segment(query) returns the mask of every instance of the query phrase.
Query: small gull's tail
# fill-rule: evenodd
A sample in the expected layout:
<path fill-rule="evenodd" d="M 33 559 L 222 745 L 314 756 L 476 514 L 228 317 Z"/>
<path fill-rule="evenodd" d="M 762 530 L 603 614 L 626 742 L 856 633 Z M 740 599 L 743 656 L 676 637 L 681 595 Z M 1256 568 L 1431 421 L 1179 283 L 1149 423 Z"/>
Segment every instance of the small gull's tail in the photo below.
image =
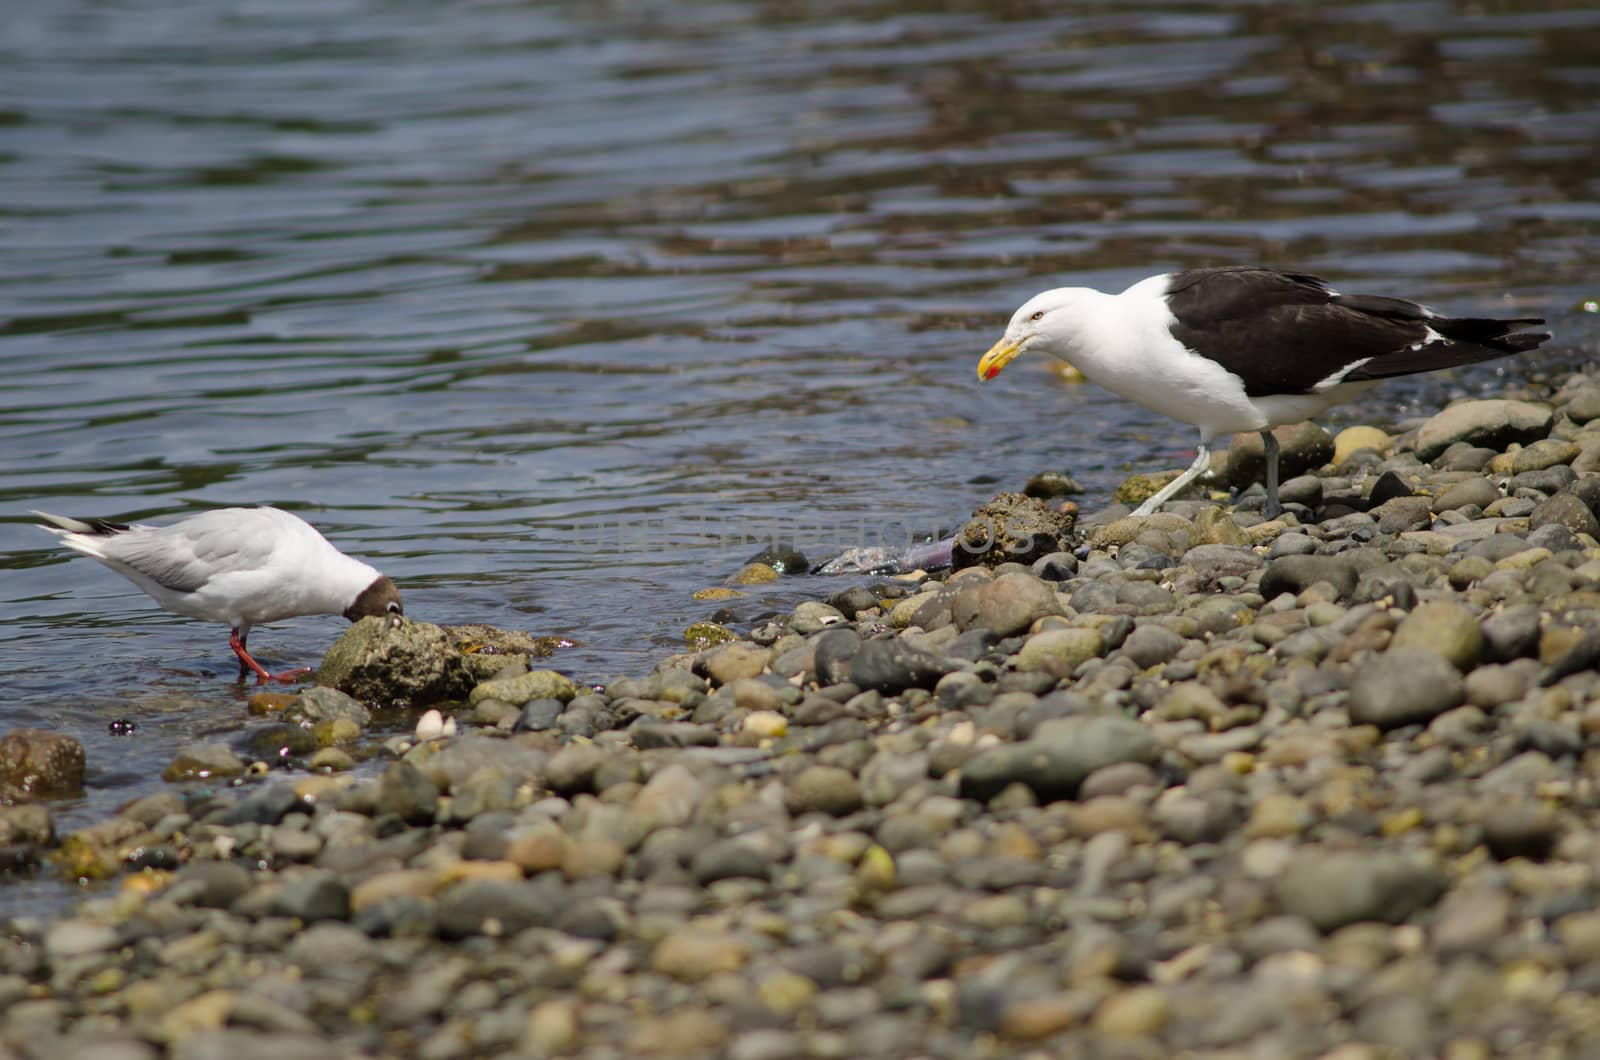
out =
<path fill-rule="evenodd" d="M 93 536 L 109 536 L 128 531 L 130 526 L 99 519 L 86 520 L 56 515 L 32 509 L 30 513 L 47 523 L 43 528 L 58 534 L 81 534 Z"/>

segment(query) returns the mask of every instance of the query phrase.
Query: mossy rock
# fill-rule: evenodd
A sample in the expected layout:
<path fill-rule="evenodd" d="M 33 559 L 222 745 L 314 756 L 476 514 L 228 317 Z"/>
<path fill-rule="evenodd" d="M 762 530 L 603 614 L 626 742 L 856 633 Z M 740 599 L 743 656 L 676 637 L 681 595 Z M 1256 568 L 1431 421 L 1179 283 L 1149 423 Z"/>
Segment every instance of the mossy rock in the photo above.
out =
<path fill-rule="evenodd" d="M 328 651 L 314 677 L 319 684 L 329 685 L 367 703 L 423 705 L 464 698 L 475 682 L 454 639 L 443 627 L 419 621 L 370 616 L 354 624 Z"/>
<path fill-rule="evenodd" d="M 692 650 L 698 651 L 739 639 L 736 633 L 726 627 L 714 622 L 704 621 L 691 624 L 685 631 L 684 638 L 686 645 Z"/>
<path fill-rule="evenodd" d="M 486 699 L 498 700 L 518 706 L 536 699 L 553 699 L 569 703 L 578 693 L 577 687 L 571 679 L 555 671 L 546 669 L 533 671 L 505 678 L 483 682 L 472 689 L 468 698 L 468 703 L 474 705 Z"/>
<path fill-rule="evenodd" d="M 1178 477 L 1181 472 L 1166 472 L 1136 473 L 1123 480 L 1112 493 L 1111 500 L 1118 504 L 1138 505 L 1156 494 L 1164 487 Z"/>

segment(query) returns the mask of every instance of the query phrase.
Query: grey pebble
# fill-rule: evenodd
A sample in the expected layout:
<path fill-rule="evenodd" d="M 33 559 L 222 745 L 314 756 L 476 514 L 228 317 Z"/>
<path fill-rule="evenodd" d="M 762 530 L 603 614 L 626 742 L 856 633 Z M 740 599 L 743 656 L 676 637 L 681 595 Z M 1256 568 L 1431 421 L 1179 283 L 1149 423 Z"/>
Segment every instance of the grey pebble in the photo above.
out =
<path fill-rule="evenodd" d="M 1463 701 L 1465 692 L 1462 676 L 1455 667 L 1433 651 L 1404 649 L 1387 653 L 1370 662 L 1357 673 L 1349 692 L 1349 712 L 1352 723 L 1371 724 L 1387 729 L 1425 722 Z"/>

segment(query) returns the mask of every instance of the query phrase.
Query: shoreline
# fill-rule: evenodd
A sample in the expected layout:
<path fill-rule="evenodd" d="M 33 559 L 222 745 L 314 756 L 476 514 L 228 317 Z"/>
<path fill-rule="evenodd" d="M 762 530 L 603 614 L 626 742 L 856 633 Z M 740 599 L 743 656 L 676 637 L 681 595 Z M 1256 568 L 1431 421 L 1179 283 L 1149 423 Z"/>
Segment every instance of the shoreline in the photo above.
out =
<path fill-rule="evenodd" d="M 1141 521 L 1098 512 L 1078 525 L 1086 551 L 908 581 L 860 576 L 744 633 L 595 690 L 533 663 L 520 674 L 475 673 L 457 737 L 419 742 L 396 736 L 381 776 L 350 778 L 340 735 L 365 724 L 336 692 L 297 696 L 301 730 L 329 740 L 304 754 L 338 772 L 147 796 L 61 842 L 57 855 L 112 869 L 111 888 L 50 919 L 8 923 L 0 934 L 0 1060 L 54 1052 L 79 1058 L 611 1056 L 999 1056 L 1034 1049 L 1093 1056 L 1479 1056 L 1600 1051 L 1600 795 L 1592 777 L 1600 707 L 1600 374 L 1577 371 L 1557 383 L 1449 406 L 1413 429 L 1335 452 L 1325 432 L 1302 432 L 1313 471 L 1285 472 L 1290 519 L 1261 521 L 1258 486 L 1230 505 L 1185 500 Z M 1247 476 L 1248 451 L 1220 462 Z"/>

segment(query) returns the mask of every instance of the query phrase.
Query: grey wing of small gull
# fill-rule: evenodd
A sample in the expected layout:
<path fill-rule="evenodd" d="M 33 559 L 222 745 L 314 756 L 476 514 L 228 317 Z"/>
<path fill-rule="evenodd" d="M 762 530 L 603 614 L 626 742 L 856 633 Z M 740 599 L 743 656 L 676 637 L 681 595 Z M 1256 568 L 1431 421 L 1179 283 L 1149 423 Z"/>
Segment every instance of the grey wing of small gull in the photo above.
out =
<path fill-rule="evenodd" d="M 135 571 L 159 585 L 174 592 L 192 593 L 220 575 L 259 568 L 271 554 L 271 543 L 242 536 L 219 523 L 200 517 L 175 526 L 130 532 L 111 539 L 104 547 L 107 556 Z"/>

